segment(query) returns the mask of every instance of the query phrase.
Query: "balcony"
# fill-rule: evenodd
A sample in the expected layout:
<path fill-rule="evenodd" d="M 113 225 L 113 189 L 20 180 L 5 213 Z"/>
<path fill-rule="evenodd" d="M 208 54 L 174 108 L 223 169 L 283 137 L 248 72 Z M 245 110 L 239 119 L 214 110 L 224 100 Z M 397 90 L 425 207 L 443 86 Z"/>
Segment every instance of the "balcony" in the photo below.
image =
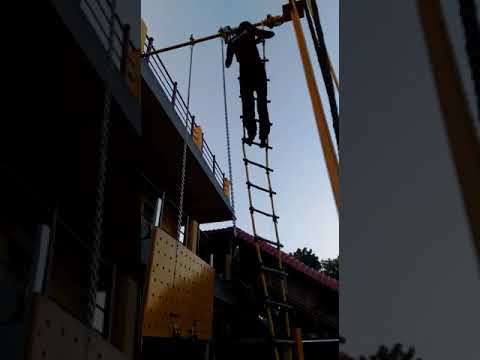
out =
<path fill-rule="evenodd" d="M 141 116 L 139 98 L 141 84 L 140 79 L 140 64 L 139 41 L 135 45 L 135 37 L 139 31 L 135 25 L 137 19 L 131 19 L 131 24 L 126 23 L 126 16 L 120 16 L 117 10 L 112 10 L 112 0 L 80 0 L 67 2 L 62 0 L 49 0 L 56 14 L 52 14 L 53 17 L 59 17 L 62 25 L 56 31 L 56 39 L 66 43 L 74 51 L 78 53 L 77 57 L 88 59 L 88 65 L 76 70 L 80 78 L 83 72 L 91 71 L 86 66 L 93 67 L 100 83 L 89 87 L 93 90 L 103 88 L 103 84 L 107 82 L 113 98 L 136 131 L 140 133 L 140 120 Z M 77 95 L 81 98 L 84 94 L 83 89 L 71 88 L 72 94 Z M 135 7 L 134 2 L 116 1 L 124 6 Z M 111 55 L 107 56 L 109 45 L 111 37 Z"/>
<path fill-rule="evenodd" d="M 228 188 L 225 184 L 226 180 L 225 173 L 219 165 L 216 156 L 212 151 L 179 90 L 177 82 L 172 78 L 158 54 L 143 58 L 141 65 L 143 81 L 142 94 L 142 138 L 149 154 L 144 156 L 150 160 L 154 157 L 159 159 L 154 165 L 146 164 L 148 178 L 168 192 L 177 193 L 181 170 L 183 144 L 186 143 L 188 151 L 187 172 L 185 183 L 185 212 L 201 223 L 225 221 L 232 219 L 233 215 L 230 202 Z M 145 47 L 151 50 L 155 50 L 151 39 L 147 36 Z"/>

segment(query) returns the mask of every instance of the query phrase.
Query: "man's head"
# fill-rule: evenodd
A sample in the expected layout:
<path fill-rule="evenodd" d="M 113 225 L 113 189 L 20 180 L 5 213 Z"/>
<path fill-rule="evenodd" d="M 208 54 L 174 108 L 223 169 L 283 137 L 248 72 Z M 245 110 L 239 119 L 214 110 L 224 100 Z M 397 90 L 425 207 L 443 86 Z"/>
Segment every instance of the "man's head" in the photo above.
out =
<path fill-rule="evenodd" d="M 237 29 L 237 34 L 239 34 L 243 32 L 244 31 L 248 31 L 254 29 L 254 27 L 251 23 L 247 21 L 244 21 L 240 23 Z"/>

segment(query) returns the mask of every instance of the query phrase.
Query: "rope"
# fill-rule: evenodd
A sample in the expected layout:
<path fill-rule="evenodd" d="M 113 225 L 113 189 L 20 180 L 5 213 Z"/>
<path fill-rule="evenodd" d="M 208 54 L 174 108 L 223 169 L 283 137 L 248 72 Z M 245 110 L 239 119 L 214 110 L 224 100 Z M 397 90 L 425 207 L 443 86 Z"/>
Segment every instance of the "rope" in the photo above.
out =
<path fill-rule="evenodd" d="M 469 59 L 471 70 L 471 75 L 474 85 L 477 101 L 477 117 L 480 122 L 480 48 L 479 44 L 480 38 L 480 30 L 478 21 L 476 16 L 477 12 L 476 5 L 474 0 L 459 0 L 460 10 L 460 14 L 464 29 L 466 51 Z"/>
<path fill-rule="evenodd" d="M 221 43 L 222 68 L 223 90 L 224 104 L 225 126 L 226 130 L 227 152 L 228 163 L 230 182 L 231 203 L 233 212 L 233 226 L 234 236 L 236 233 L 236 227 L 235 204 L 234 198 L 233 177 L 232 165 L 231 154 L 231 147 L 230 136 L 229 123 L 227 101 L 226 85 L 225 68 L 225 64 L 224 66 L 225 61 L 224 48 L 225 40 L 221 38 Z"/>
<path fill-rule="evenodd" d="M 339 118 L 335 95 L 335 91 L 332 80 L 332 73 L 331 71 L 332 67 L 327 53 L 325 41 L 315 0 L 308 0 L 306 4 L 310 5 L 306 7 L 308 26 L 314 43 L 318 61 L 320 66 L 328 97 L 335 135 L 336 136 L 337 148 L 339 148 Z M 313 23 L 311 22 L 313 17 Z"/>

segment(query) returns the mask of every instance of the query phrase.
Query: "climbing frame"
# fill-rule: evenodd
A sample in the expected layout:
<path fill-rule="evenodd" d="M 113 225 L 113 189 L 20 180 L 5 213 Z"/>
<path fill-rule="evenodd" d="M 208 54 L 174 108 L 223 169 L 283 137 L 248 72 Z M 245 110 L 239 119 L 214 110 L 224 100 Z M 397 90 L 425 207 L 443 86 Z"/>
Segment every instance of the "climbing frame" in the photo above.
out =
<path fill-rule="evenodd" d="M 211 338 L 213 311 L 214 269 L 181 244 L 175 238 L 158 228 L 153 235 L 151 259 L 144 311 L 143 330 L 143 336 L 158 337 L 171 337 L 177 335 L 185 337 L 194 335 L 203 341 Z"/>
<path fill-rule="evenodd" d="M 32 302 L 32 312 L 30 321 L 30 325 L 32 330 L 26 346 L 26 354 L 25 359 L 30 360 L 55 360 L 59 359 L 80 360 L 91 359 L 114 360 L 126 360 L 128 356 L 103 339 L 99 333 L 92 331 L 45 296 L 35 295 Z"/>

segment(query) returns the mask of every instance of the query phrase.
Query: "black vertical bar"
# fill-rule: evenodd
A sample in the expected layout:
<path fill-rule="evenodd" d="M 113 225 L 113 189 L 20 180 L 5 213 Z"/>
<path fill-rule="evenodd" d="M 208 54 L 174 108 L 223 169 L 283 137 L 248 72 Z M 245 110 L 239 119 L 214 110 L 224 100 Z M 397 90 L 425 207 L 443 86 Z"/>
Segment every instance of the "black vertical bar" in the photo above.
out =
<path fill-rule="evenodd" d="M 123 28 L 122 52 L 121 70 L 122 76 L 126 77 L 128 73 L 128 63 L 130 39 L 130 32 L 131 28 L 129 24 L 125 24 Z"/>
<path fill-rule="evenodd" d="M 172 105 L 175 105 L 177 90 L 178 83 L 176 82 L 173 83 L 174 86 L 172 96 L 172 100 L 171 98 Z"/>
<path fill-rule="evenodd" d="M 43 289 L 43 294 L 47 294 L 50 281 L 52 274 L 53 263 L 54 255 L 54 250 L 56 241 L 56 237 L 58 220 L 58 208 L 54 207 L 52 210 L 51 227 L 50 238 L 48 252 L 47 265 L 46 272 Z"/>
<path fill-rule="evenodd" d="M 191 130 L 191 136 L 193 136 L 193 133 L 195 125 L 195 117 L 196 116 L 192 115 Z"/>
<path fill-rule="evenodd" d="M 147 52 L 147 53 L 151 52 L 153 48 L 153 44 L 154 38 L 152 37 L 148 37 Z"/>
<path fill-rule="evenodd" d="M 213 159 L 213 173 L 215 177 L 216 165 L 216 159 L 215 155 L 212 155 Z"/>
<path fill-rule="evenodd" d="M 116 287 L 117 269 L 115 264 L 112 265 L 111 278 L 112 280 L 110 288 L 109 300 L 108 317 L 108 321 L 107 338 L 110 343 L 112 339 L 112 332 L 114 313 L 114 308 L 116 301 L 115 302 Z"/>

